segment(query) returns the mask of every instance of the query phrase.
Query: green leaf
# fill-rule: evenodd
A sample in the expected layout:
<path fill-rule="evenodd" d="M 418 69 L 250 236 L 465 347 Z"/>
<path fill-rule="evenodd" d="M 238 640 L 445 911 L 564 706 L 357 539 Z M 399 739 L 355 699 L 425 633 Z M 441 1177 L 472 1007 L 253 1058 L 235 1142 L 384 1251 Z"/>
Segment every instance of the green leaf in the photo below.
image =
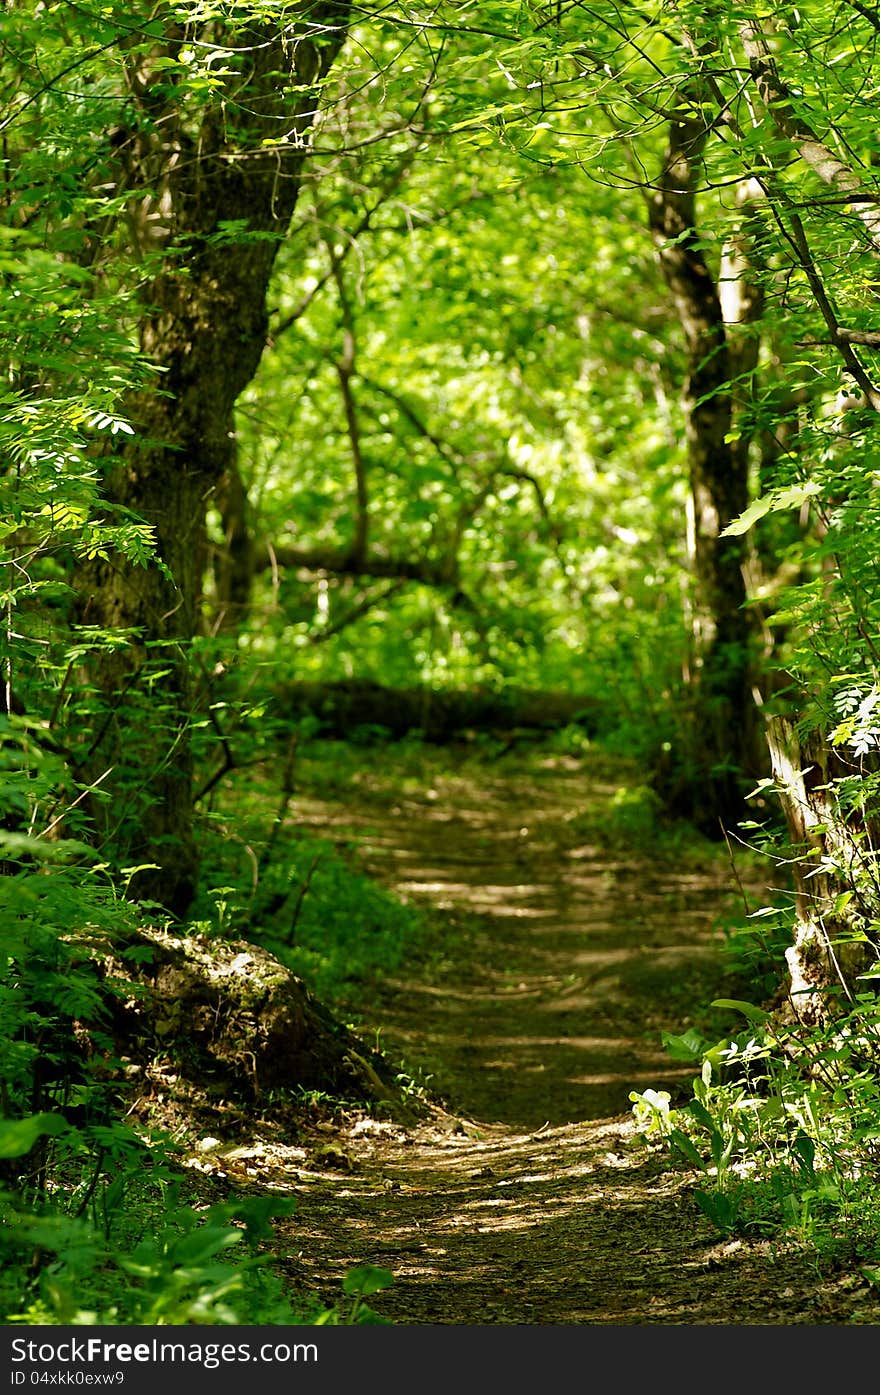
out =
<path fill-rule="evenodd" d="M 711 1006 L 739 1011 L 751 1021 L 758 1023 L 762 1023 L 768 1020 L 770 1013 L 750 1003 L 740 1000 L 723 998 L 712 1001 Z"/>
<path fill-rule="evenodd" d="M 0 1159 L 11 1159 L 26 1155 L 41 1136 L 47 1135 L 56 1136 L 67 1130 L 69 1126 L 63 1116 L 53 1113 L 41 1113 L 17 1120 L 0 1119 Z"/>
<path fill-rule="evenodd" d="M 676 1035 L 666 1031 L 661 1032 L 662 1044 L 668 1055 L 675 1060 L 691 1063 L 700 1058 L 706 1045 L 705 1040 L 695 1029 L 691 1028 L 683 1034 Z"/>
<path fill-rule="evenodd" d="M 185 1266 L 204 1263 L 215 1255 L 228 1248 L 242 1242 L 244 1233 L 236 1228 L 222 1227 L 206 1224 L 175 1241 L 170 1250 L 170 1254 L 175 1264 Z"/>
<path fill-rule="evenodd" d="M 809 498 L 820 493 L 820 485 L 813 481 L 809 481 L 788 488 L 776 490 L 755 500 L 747 509 L 722 530 L 720 537 L 739 536 L 745 534 L 755 523 L 768 514 L 799 507 Z"/>
<path fill-rule="evenodd" d="M 669 1134 L 669 1142 L 694 1168 L 705 1173 L 706 1168 L 703 1159 L 690 1139 L 681 1130 L 675 1129 Z"/>
<path fill-rule="evenodd" d="M 715 1121 L 712 1116 L 703 1104 L 699 1101 L 695 1099 L 687 1104 L 687 1109 L 697 1121 L 713 1134 L 717 1131 Z"/>
<path fill-rule="evenodd" d="M 348 1295 L 358 1294 L 363 1297 L 367 1297 L 388 1287 L 395 1281 L 392 1273 L 385 1269 L 370 1265 L 365 1265 L 352 1270 L 347 1273 L 343 1281 L 343 1291 Z"/>

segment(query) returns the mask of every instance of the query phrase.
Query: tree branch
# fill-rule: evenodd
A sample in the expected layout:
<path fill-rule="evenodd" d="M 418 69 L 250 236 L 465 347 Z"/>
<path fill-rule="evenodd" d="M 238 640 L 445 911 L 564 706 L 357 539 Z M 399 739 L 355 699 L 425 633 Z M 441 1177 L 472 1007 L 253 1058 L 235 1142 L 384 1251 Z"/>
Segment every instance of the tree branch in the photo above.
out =
<path fill-rule="evenodd" d="M 347 235 L 342 252 L 336 253 L 324 239 L 330 255 L 330 263 L 327 269 L 309 291 L 304 294 L 294 309 L 274 326 L 270 333 L 269 342 L 274 345 L 280 336 L 292 328 L 307 311 L 318 294 L 334 279 L 362 235 L 369 231 L 374 216 L 388 201 L 399 187 L 422 146 L 423 142 L 419 140 L 405 153 L 380 187 L 378 195 L 372 205 L 365 211 L 356 225 Z"/>
<path fill-rule="evenodd" d="M 405 586 L 406 580 L 398 578 L 377 592 L 369 593 L 331 624 L 319 630 L 312 631 L 308 641 L 314 646 L 328 641 L 350 625 L 356 622 L 376 606 L 388 601 Z"/>
<path fill-rule="evenodd" d="M 866 5 L 858 2 L 860 0 L 846 0 L 846 3 L 869 22 L 875 29 L 880 30 L 880 14 Z"/>
<path fill-rule="evenodd" d="M 337 287 L 343 327 L 343 350 L 341 358 L 334 364 L 341 391 L 355 477 L 355 520 L 351 548 L 352 563 L 359 564 L 366 555 L 369 530 L 369 502 L 366 465 L 363 454 L 360 427 L 352 384 L 356 359 L 356 343 L 353 313 L 339 263 L 334 263 L 333 277 Z"/>
<path fill-rule="evenodd" d="M 432 445 L 440 456 L 450 464 L 456 467 L 466 463 L 466 458 L 462 453 L 432 432 L 410 403 L 402 395 L 371 378 L 361 374 L 360 376 L 365 385 L 394 404 L 402 416 L 408 421 L 415 431 Z"/>
<path fill-rule="evenodd" d="M 861 182 L 848 165 L 815 133 L 811 127 L 795 110 L 793 94 L 779 74 L 775 61 L 763 36 L 750 21 L 741 27 L 740 34 L 756 87 L 778 129 L 797 149 L 803 159 L 825 183 L 851 197 L 856 214 L 866 231 L 873 251 L 880 254 L 880 207 L 875 196 L 867 196 Z"/>
<path fill-rule="evenodd" d="M 816 304 L 829 331 L 832 344 L 837 348 L 847 369 L 865 396 L 866 404 L 876 412 L 880 412 L 880 393 L 874 386 L 852 345 L 858 341 L 851 338 L 847 332 L 841 332 L 837 316 L 812 255 L 802 222 L 798 214 L 790 205 L 787 197 L 778 186 L 778 182 L 774 179 L 765 185 L 780 201 L 786 209 L 792 230 L 790 234 L 785 234 L 809 283 Z M 779 225 L 785 233 L 780 212 L 773 209 Z"/>
<path fill-rule="evenodd" d="M 880 207 L 872 196 L 865 193 L 852 171 L 814 134 L 809 126 L 792 112 L 790 91 L 780 77 L 763 38 L 751 25 L 744 25 L 740 32 L 758 90 L 779 131 L 797 147 L 801 155 L 827 183 L 842 190 L 842 200 L 857 207 L 857 215 L 870 232 L 873 251 L 880 251 L 875 235 L 880 236 Z M 874 411 L 880 411 L 880 397 L 852 346 L 861 341 L 841 329 L 811 252 L 803 225 L 794 202 L 782 186 L 776 169 L 767 157 L 764 170 L 754 176 L 763 188 L 780 231 L 793 250 L 831 335 L 831 342 L 839 351 L 847 368 L 864 394 L 868 404 Z M 724 100 L 715 76 L 702 64 L 702 74 L 721 107 Z M 744 134 L 730 110 L 726 110 L 725 122 L 739 140 Z M 787 211 L 793 231 L 787 231 L 778 204 Z"/>
<path fill-rule="evenodd" d="M 273 544 L 273 551 L 276 566 L 322 574 L 408 581 L 441 588 L 458 587 L 457 558 L 444 555 L 438 558 L 367 555 L 360 559 L 353 559 L 349 549 L 335 549 L 331 547 L 302 548 L 282 543 Z M 272 565 L 268 551 L 266 557 L 255 561 L 255 570 L 264 570 Z"/>
<path fill-rule="evenodd" d="M 869 331 L 849 330 L 838 326 L 836 332 L 836 341 L 870 347 L 880 347 L 880 331 Z"/>

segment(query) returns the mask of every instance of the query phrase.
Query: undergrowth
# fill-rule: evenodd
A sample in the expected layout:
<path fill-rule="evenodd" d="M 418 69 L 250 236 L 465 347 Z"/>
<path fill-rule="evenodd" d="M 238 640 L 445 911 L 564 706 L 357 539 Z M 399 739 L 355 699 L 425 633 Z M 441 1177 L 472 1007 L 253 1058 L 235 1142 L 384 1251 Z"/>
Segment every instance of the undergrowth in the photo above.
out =
<path fill-rule="evenodd" d="M 394 970 L 424 933 L 421 915 L 355 869 L 331 840 L 297 833 L 287 838 L 279 851 L 279 861 L 264 874 L 258 891 L 229 881 L 209 889 L 205 900 L 213 899 L 216 912 L 208 919 L 197 918 L 196 925 L 222 927 L 225 933 L 243 935 L 271 951 L 287 967 L 304 979 L 317 995 L 331 1003 L 351 1002 L 374 976 Z M 226 877 L 234 868 L 213 866 L 213 877 Z"/>
<path fill-rule="evenodd" d="M 127 1059 L 116 1040 L 113 1003 L 137 992 L 136 965 L 150 950 L 138 937 L 139 924 L 155 923 L 158 907 L 135 906 L 125 895 L 123 880 L 84 843 L 67 838 L 50 840 L 5 829 L 0 821 L 0 850 L 4 858 L 0 886 L 0 1322 L 10 1325 L 339 1324 L 381 1322 L 366 1300 L 393 1280 L 385 1271 L 367 1267 L 349 1272 L 333 1304 L 291 1294 L 274 1266 L 285 1257 L 273 1223 L 295 1211 L 292 1199 L 229 1195 L 205 1198 L 175 1141 L 131 1117 Z M 326 982 L 365 971 L 368 957 L 357 952 L 358 936 L 369 937 L 386 952 L 407 920 L 402 907 L 395 924 L 393 900 L 349 873 L 324 847 L 330 878 L 318 883 L 323 910 L 308 909 L 302 924 L 315 936 L 318 920 L 335 897 L 340 940 L 325 972 Z M 29 749 L 28 797 L 40 797 L 41 752 Z M 206 930 L 228 934 L 232 919 L 218 898 Z M 25 764 L 14 729 L 3 735 L 9 769 Z M 10 780 L 5 787 L 7 806 L 17 816 L 17 787 Z M 290 954 L 308 955 L 308 945 L 288 945 Z M 308 967 L 321 968 L 316 949 Z M 48 772 L 45 799 L 54 797 Z M 295 881 L 296 860 L 287 873 Z"/>
<path fill-rule="evenodd" d="M 295 798 L 279 820 L 276 809 L 279 795 L 267 776 L 238 782 L 232 795 L 234 813 L 221 799 L 204 823 L 204 891 L 192 911 L 196 928 L 247 938 L 265 947 L 330 1005 L 353 1007 L 377 978 L 393 972 L 414 952 L 427 946 L 431 933 L 427 917 L 354 867 L 354 842 L 315 835 L 297 825 Z M 323 773 L 327 779 L 350 780 L 344 753 L 340 753 L 341 770 L 333 763 Z"/>
<path fill-rule="evenodd" d="M 728 958 L 759 1002 L 722 998 L 709 1005 L 711 1013 L 729 1019 L 726 1033 L 714 1039 L 693 1027 L 679 1034 L 663 1033 L 664 1044 L 672 1060 L 694 1066 L 690 1099 L 678 1107 L 666 1090 L 631 1091 L 633 1117 L 646 1144 L 665 1149 L 680 1166 L 694 1173 L 693 1197 L 720 1235 L 795 1243 L 827 1265 L 855 1267 L 875 1288 L 880 1288 L 880 1205 L 877 1182 L 880 1171 L 880 1005 L 871 974 L 865 975 L 864 990 L 846 997 L 828 991 L 827 1014 L 821 1025 L 806 1025 L 785 1008 L 779 995 L 779 962 L 792 937 L 793 910 L 782 895 L 775 903 L 752 913 L 751 922 L 727 925 Z"/>

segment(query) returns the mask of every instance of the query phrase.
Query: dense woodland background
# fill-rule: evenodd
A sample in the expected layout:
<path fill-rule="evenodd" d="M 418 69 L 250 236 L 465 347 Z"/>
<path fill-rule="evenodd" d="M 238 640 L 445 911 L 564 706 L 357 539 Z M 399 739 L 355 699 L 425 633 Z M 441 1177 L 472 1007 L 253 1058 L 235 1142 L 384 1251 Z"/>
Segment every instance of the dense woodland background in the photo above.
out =
<path fill-rule="evenodd" d="M 364 6 L 335 0 L 181 0 L 98 4 L 9 0 L 0 19 L 2 448 L 0 1153 L 7 1322 L 304 1321 L 257 1259 L 219 1263 L 231 1240 L 264 1242 L 284 1204 L 232 1198 L 202 1215 L 186 1201 L 170 1144 L 127 1118 L 126 1073 L 157 1051 L 245 1077 L 244 1050 L 287 1109 L 303 1089 L 371 1098 L 395 1073 L 359 1039 L 341 926 L 371 915 L 388 942 L 406 942 L 408 910 L 370 886 L 296 829 L 297 762 L 354 744 L 456 740 L 489 754 L 543 739 L 616 758 L 638 805 L 766 862 L 773 904 L 742 912 L 753 980 L 737 1011 L 747 1030 L 719 1045 L 684 1032 L 669 1047 L 695 1066 L 694 1100 L 676 1110 L 663 1092 L 639 1092 L 633 1106 L 647 1136 L 696 1172 L 705 1210 L 724 1233 L 738 1233 L 749 1187 L 774 1198 L 771 1225 L 810 1241 L 814 1223 L 868 1273 L 880 1258 L 875 1150 L 880 1128 L 877 1015 L 880 461 L 875 457 L 880 373 L 880 11 L 856 0 L 808 0 L 802 5 L 495 1 Z M 326 899 L 306 945 L 289 928 L 309 913 L 323 875 Z M 231 1023 L 222 1048 L 197 1026 L 209 1009 Z M 644 856 L 654 817 L 634 826 Z M 334 997 L 348 972 L 345 1026 Z"/>

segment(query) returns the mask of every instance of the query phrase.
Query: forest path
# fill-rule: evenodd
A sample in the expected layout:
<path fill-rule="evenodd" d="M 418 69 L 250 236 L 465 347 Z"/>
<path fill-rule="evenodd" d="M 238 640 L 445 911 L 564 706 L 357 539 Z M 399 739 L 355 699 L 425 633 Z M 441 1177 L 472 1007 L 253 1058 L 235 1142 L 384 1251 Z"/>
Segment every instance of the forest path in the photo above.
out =
<path fill-rule="evenodd" d="M 414 1126 L 354 1112 L 324 1126 L 319 1146 L 300 1148 L 266 1146 L 227 1164 L 246 1186 L 295 1194 L 298 1211 L 278 1229 L 290 1249 L 289 1274 L 295 1284 L 334 1302 L 345 1270 L 366 1262 L 392 1271 L 395 1284 L 370 1301 L 376 1311 L 399 1324 L 780 1324 L 878 1321 L 865 1287 L 844 1274 L 822 1277 L 803 1255 L 762 1242 L 720 1241 L 665 1154 L 643 1148 L 633 1128 L 629 1090 L 684 1088 L 694 1071 L 676 1068 L 661 1048 L 660 1030 L 684 1031 L 687 1010 L 723 992 L 719 914 L 731 906 L 736 883 L 723 849 L 656 838 L 641 795 L 620 795 L 620 769 L 606 756 L 529 755 L 492 762 L 424 750 L 415 771 L 389 748 L 324 789 L 304 776 L 295 806 L 297 822 L 354 850 L 357 865 L 411 901 L 434 908 L 438 942 L 427 959 L 417 955 L 380 987 L 362 1013 L 388 1055 L 423 1073 L 442 1104 Z"/>
<path fill-rule="evenodd" d="M 630 771 L 606 756 L 525 755 L 491 762 L 428 748 L 416 754 L 416 767 L 396 768 L 392 746 L 331 795 L 313 788 L 296 799 L 296 822 L 354 849 L 358 867 L 409 901 L 427 906 L 445 926 L 438 959 L 385 980 L 368 1011 L 385 1051 L 422 1065 L 446 1106 L 476 1118 L 526 1128 L 607 1117 L 629 1110 L 629 1090 L 650 1087 L 674 1089 L 692 1077 L 692 1067 L 676 1069 L 661 1045 L 660 1029 L 683 1031 L 693 1006 L 718 996 L 721 936 L 713 926 L 737 889 L 725 851 L 693 838 L 661 842 L 647 792 L 626 785 Z"/>

